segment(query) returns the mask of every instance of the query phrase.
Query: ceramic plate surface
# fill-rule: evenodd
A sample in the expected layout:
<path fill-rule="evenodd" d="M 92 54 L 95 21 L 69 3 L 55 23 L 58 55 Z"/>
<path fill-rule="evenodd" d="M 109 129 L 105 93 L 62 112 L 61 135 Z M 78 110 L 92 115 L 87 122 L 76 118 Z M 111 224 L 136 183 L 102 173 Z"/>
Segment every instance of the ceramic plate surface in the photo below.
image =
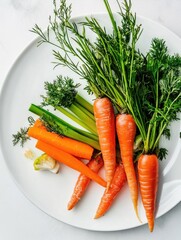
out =
<path fill-rule="evenodd" d="M 26 197 L 38 207 L 51 216 L 59 220 L 74 226 L 90 230 L 105 231 L 112 231 L 132 228 L 141 225 L 135 215 L 132 205 L 127 185 L 123 188 L 109 212 L 102 218 L 95 220 L 94 216 L 104 189 L 100 186 L 92 181 L 84 197 L 74 210 L 68 211 L 66 207 L 73 190 L 75 183 L 79 173 L 72 170 L 65 166 L 61 166 L 60 174 L 55 174 L 48 172 L 34 171 L 32 161 L 25 158 L 23 149 L 17 146 L 13 148 L 12 139 L 12 134 L 17 132 L 20 128 L 28 125 L 27 117 L 32 115 L 28 110 L 31 103 L 39 104 L 41 100 L 40 95 L 43 94 L 43 85 L 45 81 L 52 81 L 58 75 L 70 76 L 82 84 L 80 88 L 80 93 L 86 98 L 91 101 L 90 96 L 83 90 L 85 83 L 76 75 L 68 69 L 60 67 L 53 69 L 54 65 L 52 63 L 54 60 L 50 46 L 44 45 L 37 47 L 37 40 L 29 45 L 23 52 L 16 61 L 9 72 L 1 93 L 0 102 L 0 130 L 1 146 L 4 158 L 12 176 Z M 160 182 L 158 196 L 158 208 L 156 218 L 167 212 L 181 200 L 181 178 L 179 172 L 181 165 L 179 157 L 181 151 L 179 134 L 181 130 L 181 125 L 179 120 L 171 125 L 172 136 L 170 141 L 162 140 L 169 150 L 168 158 L 160 163 Z M 181 40 L 174 34 L 167 29 L 145 18 L 137 17 L 138 22 L 142 24 L 144 30 L 139 42 L 139 47 L 141 51 L 146 52 L 153 37 L 160 37 L 165 39 L 171 53 L 181 53 Z M 100 14 L 94 16 L 110 31 L 110 23 L 107 15 Z M 139 203 L 139 210 L 143 225 L 146 222 L 145 214 L 140 201 Z M 34 149 L 35 142 L 32 139 L 24 148 Z M 77 22 L 81 22 L 82 16 L 74 19 Z M 104 177 L 104 172 L 99 173 Z M 35 150 L 36 154 L 40 153 Z M 90 33 L 90 38 L 93 38 Z"/>

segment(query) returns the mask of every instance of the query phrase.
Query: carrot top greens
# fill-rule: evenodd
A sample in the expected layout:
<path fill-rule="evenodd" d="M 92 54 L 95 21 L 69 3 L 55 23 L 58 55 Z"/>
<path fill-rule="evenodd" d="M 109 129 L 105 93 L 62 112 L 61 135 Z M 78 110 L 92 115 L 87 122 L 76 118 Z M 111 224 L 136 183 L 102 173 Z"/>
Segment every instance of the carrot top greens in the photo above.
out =
<path fill-rule="evenodd" d="M 140 83 L 138 94 L 144 93 L 142 95 L 138 95 L 137 98 L 141 98 L 139 109 L 142 107 L 143 111 L 147 116 L 146 120 L 147 120 L 146 124 L 143 126 L 146 134 L 146 138 L 144 140 L 144 148 L 145 152 L 154 152 L 158 146 L 161 135 L 164 134 L 168 138 L 170 137 L 169 124 L 171 121 L 179 119 L 177 114 L 181 109 L 181 57 L 178 55 L 169 55 L 168 49 L 164 40 L 155 38 L 152 42 L 150 50 L 146 57 L 146 74 L 142 76 L 144 76 L 144 80 Z"/>
<path fill-rule="evenodd" d="M 73 80 L 74 79 L 72 79 L 68 77 L 57 76 L 57 79 L 52 82 L 45 82 L 44 84 L 44 88 L 46 91 L 46 95 L 42 95 L 42 100 L 43 98 L 42 105 L 42 106 L 51 105 L 56 108 L 58 106 L 69 107 L 74 103 L 76 95 L 77 95 L 77 88 L 78 88 L 80 84 L 75 84 Z"/>
<path fill-rule="evenodd" d="M 157 153 L 162 160 L 167 152 L 165 149 L 159 149 L 159 143 L 160 137 L 164 134 L 168 137 L 170 136 L 169 125 L 171 121 L 178 120 L 178 113 L 181 109 L 181 57 L 178 55 L 170 55 L 165 42 L 163 39 L 153 38 L 148 54 L 144 55 L 137 48 L 137 43 L 141 35 L 142 31 L 141 25 L 137 25 L 136 19 L 136 15 L 131 12 L 131 0 L 123 0 L 123 6 L 121 6 L 117 0 L 119 11 L 117 15 L 113 14 L 109 4 L 108 0 L 103 0 L 112 25 L 112 32 L 108 33 L 106 28 L 99 23 L 94 17 L 86 17 L 81 23 L 75 23 L 71 18 L 71 6 L 67 6 L 66 0 L 60 0 L 59 6 L 54 0 L 54 17 L 50 19 L 50 23 L 45 34 L 37 24 L 32 31 L 40 36 L 39 44 L 48 43 L 55 47 L 53 51 L 56 61 L 56 66 L 66 66 L 74 72 L 78 74 L 80 78 L 86 80 L 88 84 L 86 89 L 89 93 L 93 93 L 98 97 L 106 96 L 112 100 L 118 112 L 124 112 L 132 114 L 137 126 L 143 142 L 142 149 L 142 153 Z M 96 38 L 93 42 L 88 37 L 87 31 L 90 30 Z M 55 38 L 52 38 L 52 32 Z"/>
<path fill-rule="evenodd" d="M 76 89 L 81 85 L 79 84 L 75 84 L 73 80 L 74 79 L 72 79 L 68 77 L 64 77 L 60 75 L 52 82 L 46 82 L 44 83 L 45 95 L 41 96 L 43 100 L 41 104 L 42 106 L 46 106 L 50 105 L 54 107 L 54 109 L 58 110 L 69 118 L 77 123 L 85 129 L 94 134 L 97 135 L 97 132 L 94 118 L 93 113 L 93 107 L 91 104 L 78 94 L 78 90 Z"/>

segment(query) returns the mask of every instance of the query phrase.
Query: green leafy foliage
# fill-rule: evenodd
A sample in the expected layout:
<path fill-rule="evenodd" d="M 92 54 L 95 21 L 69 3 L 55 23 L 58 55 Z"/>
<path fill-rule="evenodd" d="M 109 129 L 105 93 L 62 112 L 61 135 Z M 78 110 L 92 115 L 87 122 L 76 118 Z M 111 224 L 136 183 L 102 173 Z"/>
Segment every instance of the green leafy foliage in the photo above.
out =
<path fill-rule="evenodd" d="M 147 121 L 144 127 L 147 134 L 146 140 L 145 141 L 146 151 L 155 151 L 158 146 L 160 138 L 163 134 L 168 138 L 170 138 L 169 124 L 173 121 L 178 119 L 178 114 L 181 109 L 181 77 L 180 73 L 181 65 L 181 57 L 178 55 L 169 55 L 168 49 L 164 40 L 155 38 L 152 42 L 150 50 L 147 54 L 146 58 L 146 62 L 147 76 L 145 76 L 138 93 L 142 96 L 141 101 L 141 105 L 143 108 L 144 113 L 146 113 L 147 117 Z"/>
<path fill-rule="evenodd" d="M 42 106 L 52 105 L 52 106 L 56 108 L 57 106 L 70 107 L 75 100 L 76 95 L 77 93 L 76 88 L 77 88 L 81 85 L 79 84 L 75 84 L 73 80 L 74 79 L 72 79 L 68 77 L 58 76 L 57 79 L 52 82 L 45 82 L 44 87 L 44 88 L 46 91 L 46 93 L 44 97 L 42 94 L 43 103 L 42 101 Z"/>
<path fill-rule="evenodd" d="M 163 134 L 169 138 L 170 136 L 169 126 L 171 122 L 178 119 L 178 114 L 181 109 L 181 58 L 178 54 L 170 55 L 164 39 L 153 38 L 148 54 L 143 55 L 136 46 L 142 32 L 141 24 L 137 26 L 136 15 L 131 12 L 131 1 L 124 0 L 122 7 L 118 0 L 117 0 L 120 19 L 119 26 L 115 19 L 114 15 L 109 4 L 108 0 L 103 0 L 107 10 L 112 27 L 112 33 L 107 33 L 106 28 L 100 25 L 98 21 L 92 17 L 87 17 L 82 23 L 77 24 L 71 20 L 71 5 L 67 7 L 66 0 L 60 0 L 58 7 L 54 0 L 54 19 L 50 18 L 50 23 L 47 29 L 47 34 L 43 33 L 39 26 L 35 25 L 32 31 L 41 37 L 40 44 L 45 42 L 51 44 L 56 47 L 53 51 L 56 61 L 56 66 L 65 66 L 79 75 L 82 80 L 87 81 L 88 85 L 86 88 L 89 94 L 93 93 L 98 97 L 106 96 L 110 98 L 119 112 L 124 112 L 132 114 L 138 127 L 138 134 L 140 134 L 143 142 L 142 152 L 147 153 L 159 153 L 160 158 L 166 157 L 167 151 L 163 149 L 159 149 L 159 142 L 160 138 Z M 87 28 L 97 37 L 95 41 L 91 42 L 87 36 Z M 53 33 L 56 41 L 51 41 L 49 32 L 50 28 Z"/>

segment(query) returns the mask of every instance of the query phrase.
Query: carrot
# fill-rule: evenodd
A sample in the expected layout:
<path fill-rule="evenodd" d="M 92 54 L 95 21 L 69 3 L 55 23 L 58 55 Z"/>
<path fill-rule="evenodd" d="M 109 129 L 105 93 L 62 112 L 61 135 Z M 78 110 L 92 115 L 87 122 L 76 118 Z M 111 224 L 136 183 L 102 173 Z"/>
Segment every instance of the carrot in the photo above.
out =
<path fill-rule="evenodd" d="M 33 127 L 38 127 L 43 128 L 47 129 L 46 128 L 41 120 L 42 119 L 37 118 L 39 119 L 36 119 L 33 125 Z"/>
<path fill-rule="evenodd" d="M 108 98 L 104 97 L 106 98 L 99 98 L 95 100 L 93 105 L 94 109 L 94 114 L 96 122 L 97 131 L 98 133 L 100 146 L 104 162 L 105 171 L 107 184 L 107 189 L 108 189 L 111 183 L 112 179 L 113 178 L 116 166 L 116 147 L 115 126 L 115 118 L 113 106 L 111 102 Z"/>
<path fill-rule="evenodd" d="M 91 179 L 84 175 L 85 174 L 80 174 L 77 181 L 75 186 L 74 189 L 73 193 L 67 207 L 68 210 L 70 210 L 75 207 L 75 206 L 79 201 L 84 194 L 91 180 Z M 97 173 L 102 167 L 103 165 L 103 161 L 101 156 L 99 154 L 97 157 L 90 160 L 87 165 L 91 170 Z"/>
<path fill-rule="evenodd" d="M 98 174 L 94 172 L 82 162 L 75 157 L 70 154 L 63 151 L 51 145 L 41 141 L 38 141 L 36 145 L 37 148 L 41 150 L 54 159 L 62 163 L 63 163 L 71 168 L 80 172 L 96 182 L 104 187 L 106 187 L 106 183 Z"/>
<path fill-rule="evenodd" d="M 126 176 L 123 165 L 122 164 L 118 164 L 120 165 L 117 165 L 113 179 L 109 189 L 107 191 L 105 190 L 100 202 L 100 203 L 96 212 L 96 214 L 94 218 L 98 218 L 104 215 L 112 205 L 114 200 L 124 185 L 126 181 Z"/>
<path fill-rule="evenodd" d="M 138 186 L 136 174 L 134 166 L 133 157 L 133 150 L 134 140 L 136 133 L 136 125 L 134 120 L 132 116 L 128 114 L 118 114 L 116 118 L 116 129 L 118 137 L 119 145 L 120 145 L 121 157 L 126 174 L 132 200 L 135 211 L 138 218 L 138 206 L 137 208 L 138 202 Z"/>
<path fill-rule="evenodd" d="M 154 227 L 154 218 L 156 202 L 156 198 L 158 187 L 158 177 L 159 165 L 157 156 L 153 154 L 149 155 L 145 154 L 147 155 L 141 155 L 138 160 L 138 173 L 139 181 L 141 196 L 143 204 L 146 214 L 150 231 L 152 232 Z"/>
<path fill-rule="evenodd" d="M 30 127 L 27 134 L 31 137 L 35 138 L 36 139 L 47 143 L 66 152 L 71 154 L 77 157 L 83 158 L 89 160 L 90 160 L 94 150 L 93 147 L 89 146 L 89 145 L 67 137 L 56 134 L 57 133 L 47 131 L 45 127 L 40 125 L 40 123 L 36 122 L 36 125 L 32 127 Z M 39 127 L 34 127 L 37 126 Z"/>

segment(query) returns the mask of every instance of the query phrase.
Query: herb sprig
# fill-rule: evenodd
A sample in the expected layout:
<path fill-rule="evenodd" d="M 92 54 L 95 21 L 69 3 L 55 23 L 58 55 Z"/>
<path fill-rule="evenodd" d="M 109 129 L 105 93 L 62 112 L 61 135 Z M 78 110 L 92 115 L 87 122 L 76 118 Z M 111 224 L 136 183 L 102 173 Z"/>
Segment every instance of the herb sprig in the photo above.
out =
<path fill-rule="evenodd" d="M 27 143 L 27 140 L 30 140 L 30 138 L 27 134 L 28 130 L 28 128 L 20 128 L 20 129 L 17 133 L 12 135 L 13 138 L 13 142 L 12 140 L 14 146 L 18 144 L 20 144 L 21 147 L 23 147 L 26 141 Z"/>

